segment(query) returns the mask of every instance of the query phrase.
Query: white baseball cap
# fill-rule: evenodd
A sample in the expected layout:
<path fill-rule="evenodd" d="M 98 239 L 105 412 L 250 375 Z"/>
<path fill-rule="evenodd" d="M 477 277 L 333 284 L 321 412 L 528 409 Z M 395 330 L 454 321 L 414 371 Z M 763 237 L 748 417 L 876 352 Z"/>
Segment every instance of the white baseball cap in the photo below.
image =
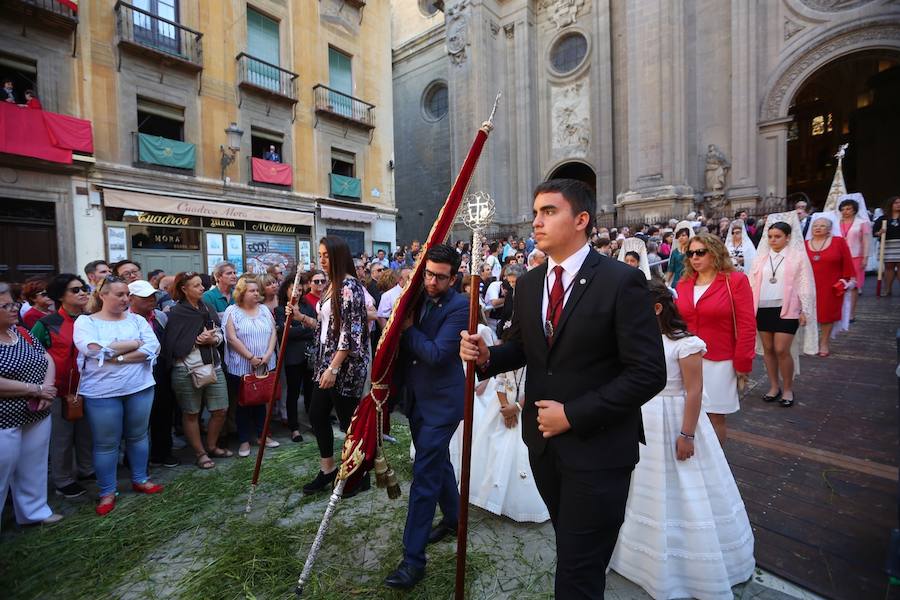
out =
<path fill-rule="evenodd" d="M 128 284 L 129 291 L 131 295 L 146 298 L 155 294 L 156 290 L 147 280 L 138 280 Z"/>

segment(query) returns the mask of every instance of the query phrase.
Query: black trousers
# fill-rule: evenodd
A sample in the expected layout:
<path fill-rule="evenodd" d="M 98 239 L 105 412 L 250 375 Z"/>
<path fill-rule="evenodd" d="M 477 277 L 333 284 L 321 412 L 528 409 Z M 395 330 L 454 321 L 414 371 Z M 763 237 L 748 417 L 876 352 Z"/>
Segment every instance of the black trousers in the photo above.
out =
<path fill-rule="evenodd" d="M 296 365 L 284 365 L 287 386 L 286 397 L 286 403 L 289 429 L 294 430 L 298 430 L 299 426 L 298 413 L 298 401 L 302 390 L 304 397 L 304 404 L 305 412 L 309 414 L 312 392 L 312 374 L 305 363 L 301 363 Z"/>
<path fill-rule="evenodd" d="M 149 422 L 150 436 L 150 458 L 160 460 L 172 454 L 172 437 L 174 397 L 171 387 L 171 378 L 169 369 L 159 369 L 154 373 L 156 384 Z"/>
<path fill-rule="evenodd" d="M 334 437 L 330 417 L 333 408 L 336 412 L 342 430 L 346 431 L 360 398 L 355 396 L 343 396 L 337 393 L 334 388 L 322 389 L 315 384 L 309 414 L 310 422 L 316 439 L 321 458 L 331 458 L 334 454 Z"/>
<path fill-rule="evenodd" d="M 619 530 L 624 520 L 625 509 L 633 467 L 610 469 L 574 470 L 558 455 L 550 443 L 542 456 L 530 455 L 530 461 L 537 488 L 547 506 L 556 535 L 557 555 L 557 567 L 555 581 L 555 598 L 568 600 L 596 600 L 604 597 L 606 571 L 616 543 Z"/>

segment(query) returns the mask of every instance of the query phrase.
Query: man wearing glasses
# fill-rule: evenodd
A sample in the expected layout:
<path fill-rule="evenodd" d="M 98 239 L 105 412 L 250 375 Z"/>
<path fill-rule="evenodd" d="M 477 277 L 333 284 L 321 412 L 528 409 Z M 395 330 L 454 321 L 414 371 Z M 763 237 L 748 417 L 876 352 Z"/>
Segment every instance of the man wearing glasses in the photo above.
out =
<path fill-rule="evenodd" d="M 327 283 L 327 279 L 325 275 L 322 271 L 315 269 L 311 271 L 311 277 L 310 281 L 311 285 L 311 290 L 305 297 L 307 303 L 315 309 L 318 314 L 318 304 L 320 299 L 324 292 Z"/>
<path fill-rule="evenodd" d="M 426 544 L 438 542 L 449 535 L 455 535 L 460 501 L 454 471 L 449 458 L 449 443 L 463 416 L 465 376 L 457 354 L 459 332 L 468 326 L 468 298 L 452 289 L 460 263 L 460 256 L 453 247 L 443 244 L 429 248 L 425 257 L 424 292 L 420 309 L 411 312 L 403 326 L 404 332 L 401 339 L 401 358 L 407 392 L 406 410 L 416 451 L 406 525 L 403 538 L 404 556 L 397 569 L 386 578 L 385 586 L 400 589 L 410 589 L 424 577 L 426 560 Z M 432 528 L 435 509 L 439 504 L 443 517 L 439 525 Z"/>

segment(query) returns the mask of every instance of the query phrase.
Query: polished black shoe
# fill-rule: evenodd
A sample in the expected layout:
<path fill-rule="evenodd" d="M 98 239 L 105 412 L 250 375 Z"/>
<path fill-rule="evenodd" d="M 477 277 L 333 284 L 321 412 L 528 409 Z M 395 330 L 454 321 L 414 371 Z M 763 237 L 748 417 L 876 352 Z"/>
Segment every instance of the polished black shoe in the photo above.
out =
<path fill-rule="evenodd" d="M 327 475 L 320 470 L 314 480 L 304 485 L 302 489 L 304 494 L 308 495 L 320 492 L 324 490 L 329 490 L 332 488 L 338 472 L 338 470 L 336 469 Z"/>
<path fill-rule="evenodd" d="M 351 498 L 360 493 L 367 491 L 371 488 L 370 473 L 367 473 L 361 481 L 349 492 L 343 493 L 343 498 L 346 499 Z"/>
<path fill-rule="evenodd" d="M 179 459 L 170 454 L 171 455 L 162 458 L 152 457 L 150 458 L 149 463 L 151 467 L 160 467 L 173 468 L 179 466 L 181 463 Z"/>
<path fill-rule="evenodd" d="M 457 531 L 455 527 L 450 527 L 442 522 L 432 528 L 428 538 L 428 544 L 436 543 L 451 535 L 455 538 L 457 534 Z"/>
<path fill-rule="evenodd" d="M 423 579 L 425 572 L 424 567 L 415 567 L 403 561 L 399 565 L 395 571 L 388 575 L 384 582 L 387 587 L 398 589 L 409 589 L 413 587 Z"/>
<path fill-rule="evenodd" d="M 63 497 L 70 499 L 78 497 L 86 493 L 86 489 L 77 483 L 74 482 L 60 488 L 56 488 L 56 494 Z"/>

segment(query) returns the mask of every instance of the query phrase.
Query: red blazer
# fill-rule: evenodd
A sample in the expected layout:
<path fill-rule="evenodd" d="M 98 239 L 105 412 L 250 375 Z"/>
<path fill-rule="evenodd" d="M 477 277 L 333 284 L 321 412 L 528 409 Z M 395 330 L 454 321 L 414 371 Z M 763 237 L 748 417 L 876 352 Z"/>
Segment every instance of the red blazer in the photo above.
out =
<path fill-rule="evenodd" d="M 755 350 L 756 321 L 753 309 L 753 297 L 747 276 L 741 272 L 735 271 L 728 274 L 719 273 L 695 307 L 694 302 L 694 286 L 697 276 L 681 279 L 677 286 L 678 297 L 676 304 L 690 331 L 702 339 L 707 344 L 707 351 L 703 358 L 714 361 L 732 360 L 736 372 L 751 372 Z M 728 276 L 733 299 L 734 313 L 726 282 Z M 735 322 L 737 327 L 737 339 L 735 339 Z"/>

